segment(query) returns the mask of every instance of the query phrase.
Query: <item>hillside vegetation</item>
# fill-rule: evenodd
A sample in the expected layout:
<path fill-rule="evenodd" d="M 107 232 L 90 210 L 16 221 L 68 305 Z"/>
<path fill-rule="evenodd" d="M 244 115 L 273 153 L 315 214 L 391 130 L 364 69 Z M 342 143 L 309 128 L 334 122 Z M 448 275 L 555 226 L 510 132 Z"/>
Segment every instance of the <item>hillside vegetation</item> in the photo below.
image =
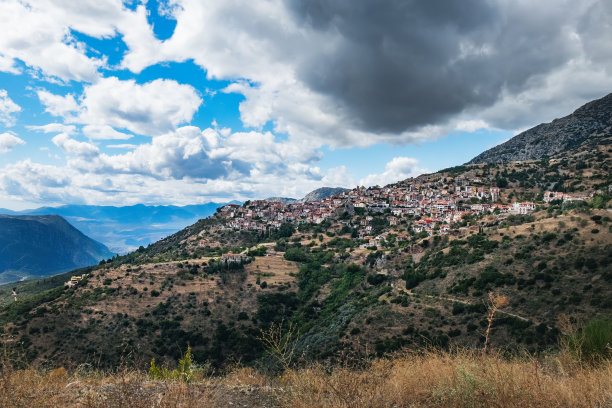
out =
<path fill-rule="evenodd" d="M 32 362 L 49 365 L 86 363 L 102 367 L 116 367 L 125 355 L 138 356 L 140 368 L 153 358 L 172 366 L 190 345 L 195 360 L 219 368 L 232 361 L 268 366 L 259 335 L 273 324 L 293 325 L 300 334 L 294 338 L 296 353 L 309 360 L 334 359 L 345 352 L 380 356 L 401 349 L 483 347 L 488 293 L 501 292 L 511 300 L 496 319 L 490 340 L 493 348 L 506 351 L 538 353 L 558 348 L 559 318 L 567 315 L 578 322 L 595 316 L 609 316 L 612 310 L 612 221 L 606 208 L 607 196 L 593 195 L 589 201 L 552 203 L 528 215 L 483 215 L 465 219 L 453 234 L 421 234 L 410 229 L 415 218 L 403 217 L 397 225 L 388 225 L 386 212 L 357 212 L 318 224 L 285 225 L 274 233 L 227 230 L 225 219 L 217 214 L 150 246 L 92 268 L 88 277 L 73 288 L 58 287 L 5 307 L 0 313 L 0 323 L 6 336 L 22 344 Z M 552 164 L 548 162 L 464 167 L 422 177 L 430 183 L 454 176 L 497 179 L 507 177 L 506 200 L 509 196 L 536 197 L 545 185 L 558 182 L 571 187 L 572 179 L 543 182 L 547 175 L 576 172 L 576 157 Z M 578 171 L 591 175 L 576 188 L 590 194 L 606 182 L 595 166 L 607 166 L 610 153 L 604 153 L 606 160 L 580 158 L 587 166 Z M 366 248 L 354 229 L 368 216 L 371 224 L 388 235 L 378 246 Z M 240 263 L 219 262 L 222 253 L 246 253 Z M 401 234 L 410 237 L 399 242 Z"/>
<path fill-rule="evenodd" d="M 611 406 L 612 280 L 612 217 L 610 212 L 612 148 L 605 134 L 594 143 L 581 143 L 559 155 L 531 161 L 463 165 L 409 179 L 385 187 L 357 188 L 318 201 L 292 203 L 257 201 L 221 207 L 216 214 L 155 243 L 78 272 L 78 283 L 65 286 L 61 279 L 17 286 L 18 302 L 11 301 L 12 289 L 1 288 L 0 331 L 5 352 L 3 378 L 8 397 L 41 404 L 38 391 L 47 389 L 57 403 L 112 407 L 123 397 L 129 406 L 166 406 L 188 404 L 267 406 L 581 406 L 598 407 Z M 14 385 L 20 382 L 32 384 L 33 391 Z M 142 372 L 150 367 L 150 380 Z"/>

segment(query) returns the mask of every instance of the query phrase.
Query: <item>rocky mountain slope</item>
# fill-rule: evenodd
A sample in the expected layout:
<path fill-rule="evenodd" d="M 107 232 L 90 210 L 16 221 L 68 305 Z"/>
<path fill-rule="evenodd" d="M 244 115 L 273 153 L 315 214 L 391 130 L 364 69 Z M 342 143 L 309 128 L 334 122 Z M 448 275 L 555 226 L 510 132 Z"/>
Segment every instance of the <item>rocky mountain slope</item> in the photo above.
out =
<path fill-rule="evenodd" d="M 573 113 L 560 119 L 556 119 L 549 123 L 541 124 L 520 134 L 505 142 L 482 153 L 471 160 L 468 164 L 510 162 L 515 161 L 536 160 L 546 157 L 550 157 L 584 146 L 594 146 L 600 144 L 611 144 L 610 139 L 612 135 L 612 93 L 602 98 L 590 102 L 579 108 Z"/>
<path fill-rule="evenodd" d="M 100 260 L 109 258 L 114 255 L 102 244 L 86 236 L 61 217 L 56 215 L 42 216 L 18 216 L 0 215 L 0 283 L 15 281 L 29 277 L 47 276 L 85 266 L 97 264 Z"/>
<path fill-rule="evenodd" d="M 300 201 L 303 202 L 315 201 L 339 194 L 343 192 L 348 191 L 348 189 L 339 187 L 323 187 L 318 189 L 314 190 L 301 199 Z"/>

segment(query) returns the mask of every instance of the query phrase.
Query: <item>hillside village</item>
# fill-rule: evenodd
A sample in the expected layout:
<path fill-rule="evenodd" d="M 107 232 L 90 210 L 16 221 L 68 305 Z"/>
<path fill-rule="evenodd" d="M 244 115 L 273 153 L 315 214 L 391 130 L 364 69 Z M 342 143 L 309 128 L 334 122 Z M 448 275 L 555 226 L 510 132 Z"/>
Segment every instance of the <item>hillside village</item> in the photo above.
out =
<path fill-rule="evenodd" d="M 388 214 L 386 218 L 389 226 L 398 226 L 403 220 L 412 219 L 411 228 L 414 233 L 425 232 L 430 235 L 436 232 L 443 234 L 466 227 L 462 221 L 469 217 L 482 215 L 529 214 L 536 210 L 536 203 L 530 201 L 518 202 L 507 202 L 503 188 L 491 186 L 484 186 L 481 179 L 459 177 L 451 181 L 426 181 L 410 179 L 384 187 L 359 187 L 318 201 L 288 203 L 262 200 L 249 201 L 242 206 L 235 204 L 230 204 L 220 208 L 217 213 L 226 221 L 226 227 L 237 230 L 266 231 L 279 228 L 286 222 L 299 224 L 308 223 L 319 224 L 332 217 L 341 215 L 346 212 L 353 214 L 363 209 L 368 212 Z M 556 200 L 565 201 L 588 200 L 588 195 L 576 195 L 553 191 L 546 191 L 540 204 L 544 206 Z M 371 234 L 374 228 L 371 224 L 373 216 L 366 216 L 360 222 L 359 239 L 372 239 Z"/>

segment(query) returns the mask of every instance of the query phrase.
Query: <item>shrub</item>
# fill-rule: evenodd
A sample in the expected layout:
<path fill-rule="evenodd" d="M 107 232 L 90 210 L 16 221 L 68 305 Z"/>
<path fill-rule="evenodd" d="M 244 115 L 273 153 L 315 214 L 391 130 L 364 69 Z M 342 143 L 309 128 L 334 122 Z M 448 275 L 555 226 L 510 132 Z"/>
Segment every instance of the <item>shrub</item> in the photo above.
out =
<path fill-rule="evenodd" d="M 191 382 L 194 378 L 194 374 L 198 371 L 192 362 L 191 353 L 191 349 L 189 346 L 186 353 L 183 358 L 180 358 L 176 369 L 172 370 L 165 368 L 158 367 L 155 363 L 155 359 L 151 360 L 149 371 L 149 376 L 151 379 L 164 380 L 170 380 L 186 382 Z"/>
<path fill-rule="evenodd" d="M 375 286 L 380 284 L 384 282 L 387 278 L 387 276 L 382 274 L 375 274 L 373 275 L 368 275 L 367 280 L 367 282 L 371 285 Z"/>
<path fill-rule="evenodd" d="M 572 327 L 562 340 L 565 347 L 581 362 L 589 364 L 596 364 L 608 359 L 612 358 L 612 317 L 606 318 L 596 318 L 591 320 L 582 328 L 576 329 Z"/>
<path fill-rule="evenodd" d="M 465 305 L 461 303 L 457 302 L 453 303 L 452 313 L 453 315 L 457 315 L 462 314 L 465 310 Z"/>
<path fill-rule="evenodd" d="M 412 269 L 408 269 L 404 274 L 403 277 L 406 282 L 406 289 L 411 289 L 417 286 L 423 281 L 427 278 L 426 277 L 424 273 L 417 272 Z"/>
<path fill-rule="evenodd" d="M 264 246 L 259 246 L 258 248 L 251 250 L 247 252 L 247 256 L 253 257 L 256 256 L 263 256 L 266 254 L 267 250 L 268 249 Z"/>
<path fill-rule="evenodd" d="M 451 329 L 450 331 L 449 329 L 448 336 L 451 337 L 456 337 L 460 335 L 461 334 L 461 330 L 459 329 Z"/>
<path fill-rule="evenodd" d="M 309 257 L 308 255 L 303 249 L 295 247 L 291 247 L 286 249 L 286 251 L 284 255 L 284 258 L 291 261 L 300 262 L 307 262 L 309 261 Z"/>

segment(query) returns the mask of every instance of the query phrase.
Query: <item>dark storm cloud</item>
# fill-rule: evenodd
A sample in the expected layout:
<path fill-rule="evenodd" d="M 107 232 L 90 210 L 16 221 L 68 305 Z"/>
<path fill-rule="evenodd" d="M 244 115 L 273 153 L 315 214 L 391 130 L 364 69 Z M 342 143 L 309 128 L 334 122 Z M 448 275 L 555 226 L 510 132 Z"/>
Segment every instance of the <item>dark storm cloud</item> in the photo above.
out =
<path fill-rule="evenodd" d="M 567 10 L 562 2 L 551 2 L 545 7 L 539 3 L 532 7 L 516 2 L 499 2 L 479 0 L 447 1 L 392 0 L 386 1 L 358 0 L 287 0 L 295 19 L 299 24 L 315 30 L 330 39 L 328 44 L 314 44 L 297 69 L 299 77 L 311 88 L 335 99 L 349 114 L 355 127 L 377 133 L 400 133 L 431 124 L 439 124 L 469 108 L 490 106 L 500 99 L 502 92 L 513 94 L 521 92 L 535 76 L 547 74 L 569 60 L 575 51 L 569 37 Z"/>

